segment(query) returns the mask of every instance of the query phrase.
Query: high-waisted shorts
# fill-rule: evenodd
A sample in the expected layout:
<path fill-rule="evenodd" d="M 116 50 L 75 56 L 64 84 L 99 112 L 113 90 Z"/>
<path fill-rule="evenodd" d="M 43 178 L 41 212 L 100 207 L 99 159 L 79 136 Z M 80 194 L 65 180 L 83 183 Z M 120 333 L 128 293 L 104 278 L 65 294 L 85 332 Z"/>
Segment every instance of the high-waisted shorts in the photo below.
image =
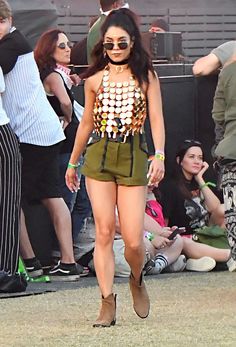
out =
<path fill-rule="evenodd" d="M 120 185 L 133 186 L 146 186 L 148 182 L 147 178 L 148 164 L 148 152 L 144 134 L 136 134 L 136 135 L 128 137 L 125 143 L 115 141 L 110 139 L 106 136 L 103 138 L 94 138 L 92 142 L 87 146 L 84 164 L 81 170 L 81 174 L 100 181 L 113 181 Z"/>

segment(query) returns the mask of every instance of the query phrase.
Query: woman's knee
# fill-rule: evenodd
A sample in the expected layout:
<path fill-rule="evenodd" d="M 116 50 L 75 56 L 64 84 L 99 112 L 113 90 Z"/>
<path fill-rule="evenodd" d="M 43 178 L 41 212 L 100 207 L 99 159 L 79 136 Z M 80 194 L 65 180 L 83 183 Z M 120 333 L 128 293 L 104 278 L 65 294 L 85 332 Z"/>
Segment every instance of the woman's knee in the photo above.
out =
<path fill-rule="evenodd" d="M 125 246 L 126 250 L 128 250 L 134 252 L 139 252 L 143 250 L 144 247 L 145 249 L 144 244 L 142 237 L 141 239 L 137 239 L 127 240 L 125 242 Z"/>
<path fill-rule="evenodd" d="M 103 225 L 104 226 L 96 226 L 96 244 L 100 244 L 101 245 L 106 246 L 113 243 L 115 232 L 115 227 Z"/>
<path fill-rule="evenodd" d="M 179 247 L 183 248 L 183 244 L 184 244 L 183 238 L 179 235 L 178 234 L 174 243 L 174 246 L 175 244 L 178 248 Z"/>

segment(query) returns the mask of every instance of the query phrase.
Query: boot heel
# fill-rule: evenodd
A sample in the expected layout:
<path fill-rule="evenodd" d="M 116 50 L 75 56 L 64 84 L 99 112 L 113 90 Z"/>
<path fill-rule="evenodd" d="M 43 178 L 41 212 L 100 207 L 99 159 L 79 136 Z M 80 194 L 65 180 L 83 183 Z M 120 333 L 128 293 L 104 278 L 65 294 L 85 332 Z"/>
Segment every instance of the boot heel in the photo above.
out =
<path fill-rule="evenodd" d="M 102 304 L 99 316 L 98 318 L 93 325 L 93 327 L 107 327 L 114 326 L 116 323 L 116 299 L 117 295 L 111 294 L 108 297 L 104 298 L 102 296 Z"/>

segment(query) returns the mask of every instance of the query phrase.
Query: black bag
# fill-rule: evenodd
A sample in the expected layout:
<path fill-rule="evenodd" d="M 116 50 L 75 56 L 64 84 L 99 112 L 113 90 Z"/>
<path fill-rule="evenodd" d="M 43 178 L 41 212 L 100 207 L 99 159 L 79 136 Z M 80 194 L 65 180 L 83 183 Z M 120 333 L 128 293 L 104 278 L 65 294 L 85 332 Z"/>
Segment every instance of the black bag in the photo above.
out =
<path fill-rule="evenodd" d="M 10 293 L 23 292 L 25 291 L 27 286 L 27 282 L 24 275 L 20 274 L 11 275 L 4 271 L 0 271 L 0 293 Z"/>

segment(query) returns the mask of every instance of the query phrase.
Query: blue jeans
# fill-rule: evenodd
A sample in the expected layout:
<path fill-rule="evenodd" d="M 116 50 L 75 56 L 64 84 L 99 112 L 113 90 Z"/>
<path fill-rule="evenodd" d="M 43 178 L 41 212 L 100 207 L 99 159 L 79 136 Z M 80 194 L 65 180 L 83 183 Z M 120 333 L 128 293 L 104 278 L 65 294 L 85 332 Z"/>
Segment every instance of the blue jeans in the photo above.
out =
<path fill-rule="evenodd" d="M 85 177 L 81 175 L 80 184 L 80 188 L 77 193 L 72 193 L 66 185 L 65 180 L 65 175 L 67 167 L 70 157 L 71 153 L 64 153 L 60 155 L 60 184 L 62 197 L 67 205 L 71 213 L 72 219 L 72 235 L 73 243 L 75 244 L 79 233 L 83 225 L 85 218 L 92 216 L 92 210 L 89 198 L 87 194 L 85 183 Z M 53 241 L 53 247 L 56 251 L 59 248 L 56 236 Z M 79 162 L 82 164 L 84 159 L 82 157 Z M 80 172 L 78 172 L 78 176 L 80 177 Z"/>
<path fill-rule="evenodd" d="M 63 153 L 61 154 L 60 155 L 59 169 L 60 175 L 60 186 L 62 197 L 64 200 L 70 211 L 72 211 L 74 203 L 75 203 L 76 195 L 76 194 L 71 192 L 68 188 L 65 181 L 65 175 L 67 168 L 68 163 L 70 158 L 71 153 Z"/>
<path fill-rule="evenodd" d="M 80 232 L 84 222 L 85 218 L 93 216 L 92 215 L 92 210 L 89 198 L 87 194 L 85 183 L 85 178 L 82 174 L 80 181 L 80 188 L 77 193 L 72 213 L 72 235 L 73 241 L 75 244 L 79 233 Z"/>

